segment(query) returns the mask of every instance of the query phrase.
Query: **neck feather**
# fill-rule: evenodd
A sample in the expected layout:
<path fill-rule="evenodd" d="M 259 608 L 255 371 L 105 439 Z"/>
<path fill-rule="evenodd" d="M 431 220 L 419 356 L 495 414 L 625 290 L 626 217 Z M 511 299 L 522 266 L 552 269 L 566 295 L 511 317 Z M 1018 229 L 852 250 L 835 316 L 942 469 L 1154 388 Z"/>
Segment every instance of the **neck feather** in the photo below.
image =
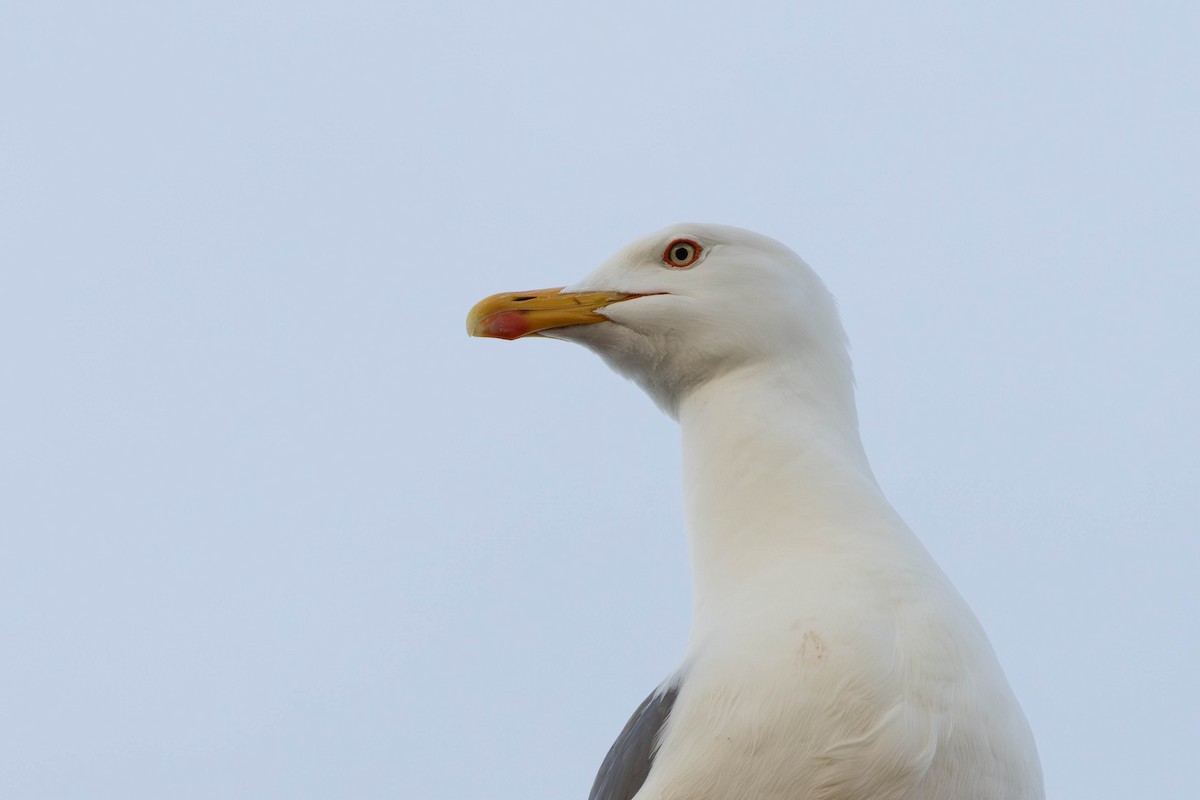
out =
<path fill-rule="evenodd" d="M 685 501 L 693 572 L 694 609 L 697 625 L 713 614 L 727 615 L 740 606 L 759 608 L 771 602 L 817 556 L 879 548 L 879 538 L 895 537 L 897 527 L 906 531 L 878 489 L 861 444 L 848 369 L 843 376 L 813 369 L 812 364 L 790 363 L 734 371 L 694 389 L 678 407 L 682 427 Z"/>

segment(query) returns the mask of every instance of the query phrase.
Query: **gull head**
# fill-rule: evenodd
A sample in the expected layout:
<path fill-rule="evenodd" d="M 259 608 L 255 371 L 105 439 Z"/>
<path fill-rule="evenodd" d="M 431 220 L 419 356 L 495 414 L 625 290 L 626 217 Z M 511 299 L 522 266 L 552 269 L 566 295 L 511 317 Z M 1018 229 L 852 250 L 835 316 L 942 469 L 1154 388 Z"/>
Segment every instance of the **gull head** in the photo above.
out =
<path fill-rule="evenodd" d="M 798 366 L 819 383 L 851 382 L 845 339 L 832 296 L 809 266 L 796 253 L 767 237 L 734 227 L 705 224 L 680 224 L 652 233 L 622 248 L 581 281 L 567 287 L 492 295 L 477 303 L 467 318 L 470 335 L 508 339 L 537 336 L 577 342 L 598 353 L 615 370 L 638 383 L 666 411 L 674 416 L 689 392 L 710 381 L 733 374 Z"/>

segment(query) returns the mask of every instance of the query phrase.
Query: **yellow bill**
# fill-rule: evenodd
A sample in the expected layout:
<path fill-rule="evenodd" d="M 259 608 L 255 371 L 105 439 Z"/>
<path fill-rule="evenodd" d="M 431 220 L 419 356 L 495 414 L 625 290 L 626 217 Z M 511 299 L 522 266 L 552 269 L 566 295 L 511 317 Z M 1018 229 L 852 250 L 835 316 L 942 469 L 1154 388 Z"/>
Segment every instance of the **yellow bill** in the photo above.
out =
<path fill-rule="evenodd" d="M 495 294 L 482 300 L 473 307 L 467 316 L 467 330 L 470 335 L 511 340 L 531 335 L 535 336 L 544 330 L 606 321 L 606 317 L 595 312 L 613 303 L 642 296 L 615 292 L 589 292 L 563 293 L 561 287 L 541 290 Z"/>

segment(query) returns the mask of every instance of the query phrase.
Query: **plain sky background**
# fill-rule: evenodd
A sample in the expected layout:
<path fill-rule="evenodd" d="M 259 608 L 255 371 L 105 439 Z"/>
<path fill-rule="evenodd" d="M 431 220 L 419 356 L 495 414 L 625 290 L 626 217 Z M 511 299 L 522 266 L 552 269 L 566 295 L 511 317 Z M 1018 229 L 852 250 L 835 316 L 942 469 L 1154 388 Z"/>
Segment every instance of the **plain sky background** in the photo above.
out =
<path fill-rule="evenodd" d="M 817 268 L 839 299 L 853 348 L 865 442 L 882 485 L 980 616 L 1034 727 L 1051 798 L 1198 798 L 1200 603 L 1200 311 L 1200 7 L 1195 3 L 692 3 L 44 2 L 0 6 L 0 794 L 3 798 L 584 798 L 604 752 L 641 698 L 675 666 L 687 636 L 690 603 L 675 424 L 589 352 L 558 342 L 468 340 L 462 322 L 472 302 L 491 292 L 561 285 L 583 276 L 624 242 L 675 221 L 709 221 L 750 227 L 784 241 Z"/>

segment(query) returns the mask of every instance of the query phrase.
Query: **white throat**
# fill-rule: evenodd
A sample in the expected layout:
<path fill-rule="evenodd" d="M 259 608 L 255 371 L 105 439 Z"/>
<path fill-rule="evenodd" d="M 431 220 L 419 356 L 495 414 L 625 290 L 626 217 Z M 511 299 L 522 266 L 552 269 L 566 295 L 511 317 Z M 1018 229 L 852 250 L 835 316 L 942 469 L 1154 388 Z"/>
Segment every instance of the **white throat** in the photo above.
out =
<path fill-rule="evenodd" d="M 849 380 L 828 379 L 829 371 L 814 371 L 811 364 L 793 363 L 735 371 L 691 391 L 679 406 L 683 445 L 685 506 L 693 571 L 694 638 L 713 626 L 745 624 L 751 616 L 778 612 L 780 606 L 802 601 L 807 565 L 856 562 L 860 554 L 899 550 L 908 555 L 925 553 L 885 500 L 871 472 L 860 440 Z"/>

